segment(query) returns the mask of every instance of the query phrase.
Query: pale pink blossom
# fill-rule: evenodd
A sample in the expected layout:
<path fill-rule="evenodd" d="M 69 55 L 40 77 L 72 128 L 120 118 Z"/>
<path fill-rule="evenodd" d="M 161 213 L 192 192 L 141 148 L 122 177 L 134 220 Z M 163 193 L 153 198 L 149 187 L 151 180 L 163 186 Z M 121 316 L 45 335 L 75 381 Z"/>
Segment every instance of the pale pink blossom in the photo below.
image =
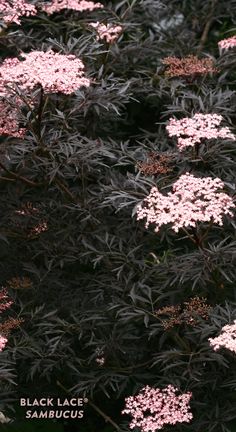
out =
<path fill-rule="evenodd" d="M 6 344 L 8 341 L 9 340 L 5 337 L 1 335 L 0 336 L 0 352 L 4 349 Z"/>
<path fill-rule="evenodd" d="M 169 384 L 166 388 L 162 389 L 156 388 L 152 388 L 148 386 L 142 389 L 138 395 L 126 398 L 126 407 L 122 412 L 122 414 L 128 414 L 132 416 L 132 420 L 129 426 L 132 429 L 136 427 L 140 428 L 142 432 L 154 432 L 161 429 L 167 425 L 174 425 L 177 423 L 189 422 L 194 417 L 190 411 L 189 402 L 193 393 L 189 392 L 179 395 L 177 395 L 178 389 Z"/>
<path fill-rule="evenodd" d="M 14 321 L 16 323 L 17 320 L 11 319 L 8 320 L 4 322 L 1 322 L 1 330 L 3 334 L 0 334 L 0 352 L 4 349 L 6 344 L 9 341 L 3 331 L 4 327 L 8 334 L 10 328 L 11 328 L 15 327 L 15 323 L 14 326 L 8 325 Z M 0 290 L 0 314 L 4 312 L 12 306 L 13 301 L 9 299 L 9 297 L 6 288 L 4 288 Z M 20 322 L 18 319 L 18 323 Z"/>
<path fill-rule="evenodd" d="M 90 80 L 84 76 L 84 63 L 73 55 L 62 55 L 51 50 L 47 52 L 37 51 L 33 51 L 28 54 L 21 54 L 21 57 L 25 60 L 21 61 L 17 58 L 10 58 L 5 60 L 0 67 L 0 93 L 3 95 L 9 94 L 8 88 L 16 85 L 23 91 L 29 92 L 40 84 L 46 93 L 59 93 L 70 94 L 74 92 L 82 86 L 88 87 L 90 84 Z"/>
<path fill-rule="evenodd" d="M 6 135 L 19 138 L 23 138 L 25 136 L 26 130 L 25 128 L 21 128 L 19 125 L 19 113 L 18 109 L 12 106 L 6 101 L 0 101 L 0 135 Z"/>
<path fill-rule="evenodd" d="M 179 178 L 173 185 L 173 191 L 164 196 L 156 186 L 152 188 L 149 195 L 145 199 L 143 204 L 138 206 L 137 211 L 137 220 L 146 219 L 146 229 L 151 224 L 153 224 L 157 233 L 162 225 L 171 224 L 174 231 L 178 232 L 180 228 L 196 227 L 197 222 L 211 222 L 221 225 L 223 224 L 223 215 L 233 216 L 231 209 L 235 208 L 232 198 L 225 193 L 220 191 L 224 188 L 224 183 L 218 178 L 205 177 L 200 178 L 188 173 L 186 173 Z"/>
<path fill-rule="evenodd" d="M 95 359 L 96 363 L 100 366 L 103 366 L 105 363 L 105 358 L 103 357 L 98 357 Z"/>
<path fill-rule="evenodd" d="M 4 287 L 0 292 L 0 313 L 1 313 L 8 309 L 12 305 L 13 301 L 9 300 L 8 294 L 6 289 Z"/>
<path fill-rule="evenodd" d="M 96 356 L 95 361 L 100 367 L 104 365 L 105 364 L 105 360 L 104 351 L 102 348 L 97 347 L 95 351 Z"/>
<path fill-rule="evenodd" d="M 171 118 L 168 125 L 166 127 L 168 133 L 170 137 L 177 136 L 177 145 L 180 151 L 184 150 L 187 147 L 192 147 L 198 144 L 202 143 L 202 141 L 207 140 L 220 138 L 221 139 L 227 139 L 235 140 L 235 136 L 233 135 L 228 127 L 220 127 L 220 124 L 224 118 L 220 115 L 214 114 L 202 114 L 198 113 L 200 114 L 196 114 L 191 118 L 185 118 L 178 120 L 174 118 Z"/>
<path fill-rule="evenodd" d="M 113 25 L 110 23 L 106 25 L 98 22 L 94 23 L 90 23 L 90 26 L 94 28 L 96 30 L 97 34 L 97 40 L 104 40 L 108 43 L 112 43 L 116 40 L 117 40 L 119 36 L 122 31 L 122 27 L 119 25 Z"/>
<path fill-rule="evenodd" d="M 235 353 L 236 355 L 236 320 L 234 320 L 233 324 L 227 325 L 226 325 L 222 328 L 221 333 L 218 337 L 208 339 L 211 345 L 215 351 L 219 350 L 221 348 L 225 348 Z"/>
<path fill-rule="evenodd" d="M 103 8 L 103 5 L 100 3 L 94 3 L 93 1 L 81 0 L 52 0 L 51 2 L 47 2 L 46 4 L 42 6 L 42 10 L 48 14 L 49 15 L 62 10 L 67 9 L 74 10 L 79 12 L 88 11 L 92 11 L 96 9 Z"/>
<path fill-rule="evenodd" d="M 221 40 L 218 42 L 218 46 L 220 50 L 228 50 L 228 49 L 236 47 L 236 35 L 234 36 L 232 36 L 232 37 Z"/>
<path fill-rule="evenodd" d="M 20 17 L 23 16 L 27 16 L 34 15 L 38 12 L 37 11 L 34 5 L 30 4 L 24 0 L 0 0 L 0 17 L 3 21 L 3 22 L 7 24 L 12 23 L 21 24 Z"/>

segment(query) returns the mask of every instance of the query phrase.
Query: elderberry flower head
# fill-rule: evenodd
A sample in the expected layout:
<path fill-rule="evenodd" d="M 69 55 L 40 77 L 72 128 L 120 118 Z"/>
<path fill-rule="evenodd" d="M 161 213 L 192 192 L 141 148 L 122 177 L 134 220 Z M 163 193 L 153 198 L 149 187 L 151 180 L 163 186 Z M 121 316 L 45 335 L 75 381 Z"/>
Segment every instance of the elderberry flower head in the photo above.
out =
<path fill-rule="evenodd" d="M 0 336 L 0 352 L 4 349 L 6 344 L 8 341 L 9 340 L 5 337 L 1 335 Z"/>
<path fill-rule="evenodd" d="M 217 71 L 211 58 L 206 58 L 200 59 L 194 55 L 190 55 L 183 58 L 171 57 L 167 57 L 162 60 L 162 63 L 168 67 L 165 72 L 165 76 L 172 78 L 173 77 L 187 77 L 191 76 L 204 75 L 209 73 L 213 73 Z"/>
<path fill-rule="evenodd" d="M 228 49 L 236 47 L 236 35 L 234 36 L 232 36 L 232 37 L 221 40 L 218 42 L 218 46 L 220 50 L 228 50 Z"/>
<path fill-rule="evenodd" d="M 104 40 L 108 43 L 113 43 L 119 36 L 122 31 L 122 27 L 119 25 L 113 25 L 110 23 L 106 25 L 98 22 L 94 23 L 90 23 L 90 26 L 94 28 L 97 32 L 97 40 Z"/>
<path fill-rule="evenodd" d="M 93 1 L 81 0 L 52 0 L 52 1 L 42 6 L 42 10 L 48 14 L 49 15 L 50 15 L 56 12 L 60 12 L 62 10 L 67 9 L 74 10 L 79 12 L 88 11 L 92 11 L 99 8 L 103 8 L 103 5 L 100 3 L 94 3 Z"/>
<path fill-rule="evenodd" d="M 133 417 L 130 425 L 131 430 L 136 427 L 141 428 L 141 432 L 154 432 L 161 429 L 166 425 L 174 425 L 177 423 L 189 422 L 194 417 L 190 411 L 189 402 L 193 393 L 189 392 L 179 395 L 177 395 L 178 389 L 169 384 L 167 387 L 162 390 L 158 388 L 152 388 L 148 386 L 142 389 L 138 395 L 126 398 L 126 407 L 122 412 L 122 414 L 129 414 Z"/>
<path fill-rule="evenodd" d="M 38 12 L 37 11 L 34 5 L 30 4 L 24 0 L 1 0 L 0 3 L 0 16 L 4 23 L 7 24 L 12 23 L 21 24 L 20 17 L 23 16 L 27 16 L 34 15 Z"/>
<path fill-rule="evenodd" d="M 8 293 L 7 295 L 7 291 L 5 288 L 0 291 L 0 313 L 1 313 L 8 309 L 12 305 L 13 301 L 9 300 Z"/>
<path fill-rule="evenodd" d="M 177 145 L 180 151 L 182 151 L 187 147 L 192 147 L 196 144 L 200 143 L 205 139 L 215 139 L 219 138 L 224 139 L 228 138 L 229 139 L 235 140 L 235 136 L 231 132 L 228 127 L 221 127 L 219 126 L 223 119 L 222 115 L 212 114 L 202 114 L 198 113 L 191 118 L 184 118 L 179 120 L 172 118 L 170 119 L 169 123 L 166 127 L 168 133 L 170 137 L 175 136 L 177 137 Z"/>
<path fill-rule="evenodd" d="M 221 348 L 225 348 L 235 353 L 236 355 L 236 320 L 234 320 L 233 324 L 227 325 L 226 325 L 222 328 L 221 333 L 218 337 L 208 339 L 211 345 L 215 351 L 219 350 Z"/>
<path fill-rule="evenodd" d="M 51 51 L 46 52 L 38 51 L 33 51 L 27 54 L 21 54 L 21 57 L 25 60 L 21 61 L 17 58 L 10 58 L 5 60 L 0 67 L 0 92 L 3 96 L 7 94 L 7 87 L 14 87 L 15 84 L 23 91 L 32 91 L 36 86 L 41 85 L 45 92 L 46 93 L 59 93 L 70 94 L 74 92 L 82 86 L 88 87 L 90 84 L 90 80 L 84 77 L 84 63 L 73 55 L 64 55 Z"/>
<path fill-rule="evenodd" d="M 13 303 L 9 298 L 7 292 L 7 291 L 4 287 L 0 292 L 0 314 L 4 312 L 11 307 L 12 303 Z M 8 340 L 4 334 L 0 333 L 0 352 L 4 349 L 6 344 L 8 341 Z M 3 328 L 3 324 L 5 323 L 0 323 L 0 328 Z"/>
<path fill-rule="evenodd" d="M 173 192 L 169 192 L 167 195 L 163 195 L 156 187 L 152 188 L 149 195 L 147 196 L 142 205 L 139 205 L 137 209 L 137 220 L 146 219 L 146 229 L 151 224 L 155 224 L 155 232 L 158 232 L 162 225 L 171 224 L 174 231 L 178 232 L 180 228 L 196 227 L 197 222 L 211 222 L 221 225 L 223 224 L 223 216 L 228 215 L 233 216 L 231 209 L 235 207 L 232 198 L 225 193 L 218 191 L 223 189 L 224 183 L 218 178 L 214 178 L 208 177 L 200 178 L 188 173 L 186 173 L 179 178 L 173 185 Z"/>

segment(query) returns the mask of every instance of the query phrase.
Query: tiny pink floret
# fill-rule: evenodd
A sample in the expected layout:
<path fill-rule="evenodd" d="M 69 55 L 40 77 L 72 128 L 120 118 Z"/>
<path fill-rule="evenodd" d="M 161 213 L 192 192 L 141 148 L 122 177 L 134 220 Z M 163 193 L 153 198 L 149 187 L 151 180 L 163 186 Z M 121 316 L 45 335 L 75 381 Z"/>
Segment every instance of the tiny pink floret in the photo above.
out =
<path fill-rule="evenodd" d="M 189 402 L 192 396 L 191 391 L 177 396 L 178 389 L 169 384 L 166 388 L 162 389 L 156 388 L 152 388 L 148 386 L 142 389 L 138 395 L 126 398 L 126 406 L 122 413 L 123 414 L 128 414 L 132 416 L 132 420 L 130 424 L 130 429 L 137 427 L 141 429 L 141 432 L 155 432 L 161 429 L 167 425 L 174 425 L 178 423 L 189 422 L 192 420 L 193 416 L 190 410 Z"/>

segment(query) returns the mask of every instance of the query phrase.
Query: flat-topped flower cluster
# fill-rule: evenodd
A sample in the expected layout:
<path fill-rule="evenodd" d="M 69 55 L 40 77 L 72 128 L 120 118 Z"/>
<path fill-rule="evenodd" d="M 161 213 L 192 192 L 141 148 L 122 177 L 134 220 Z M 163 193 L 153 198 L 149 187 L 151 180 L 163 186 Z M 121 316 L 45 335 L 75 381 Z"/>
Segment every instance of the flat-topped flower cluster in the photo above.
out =
<path fill-rule="evenodd" d="M 197 56 L 191 55 L 183 58 L 179 58 L 170 56 L 163 59 L 162 63 L 168 67 L 165 72 L 165 76 L 170 78 L 175 77 L 186 77 L 199 75 L 203 75 L 216 72 L 218 70 L 214 66 L 214 61 L 210 58 L 205 58 L 199 59 Z"/>
<path fill-rule="evenodd" d="M 233 36 L 229 38 L 224 39 L 218 42 L 218 46 L 220 49 L 221 50 L 228 50 L 228 49 L 236 47 L 236 35 L 234 36 Z"/>
<path fill-rule="evenodd" d="M 223 215 L 233 216 L 232 209 L 235 207 L 232 198 L 225 193 L 220 191 L 224 188 L 224 183 L 218 178 L 214 179 L 210 177 L 199 178 L 187 172 L 179 178 L 173 185 L 173 191 L 164 196 L 156 186 L 152 188 L 149 195 L 145 199 L 142 205 L 139 205 L 137 211 L 137 220 L 146 219 L 146 229 L 151 224 L 153 224 L 157 233 L 162 225 L 171 224 L 174 231 L 178 232 L 180 228 L 196 227 L 197 222 L 208 222 L 212 221 L 216 224 L 223 225 Z"/>
<path fill-rule="evenodd" d="M 177 395 L 178 389 L 169 384 L 166 388 L 162 389 L 156 388 L 152 388 L 148 386 L 142 389 L 138 395 L 126 398 L 126 408 L 121 412 L 124 414 L 129 414 L 132 416 L 132 420 L 130 424 L 131 429 L 138 427 L 140 428 L 142 432 L 154 432 L 161 429 L 166 425 L 174 425 L 177 423 L 189 422 L 193 417 L 192 412 L 191 414 L 189 403 L 192 395 L 191 391 L 183 394 Z"/>
<path fill-rule="evenodd" d="M 20 128 L 19 123 L 19 109 L 23 104 L 22 100 L 16 96 L 16 88 L 28 96 L 30 92 L 40 86 L 47 93 L 63 93 L 67 95 L 72 93 L 81 87 L 86 87 L 90 86 L 90 79 L 85 77 L 84 72 L 84 63 L 73 55 L 62 55 L 51 50 L 46 52 L 40 51 L 33 51 L 27 54 L 21 54 L 22 59 L 14 58 L 7 58 L 0 66 L 0 96 L 5 98 L 0 103 L 1 112 L 0 117 L 0 134 L 5 135 L 22 138 L 26 132 L 25 128 Z"/>
<path fill-rule="evenodd" d="M 35 5 L 31 4 L 24 0 L 0 0 L 0 16 L 5 24 L 9 24 L 14 23 L 20 25 L 21 22 L 20 17 L 27 16 L 25 17 L 36 15 L 38 11 Z M 92 11 L 96 9 L 103 8 L 103 5 L 100 3 L 94 3 L 93 1 L 81 0 L 53 0 L 40 5 L 39 10 L 41 10 L 49 15 L 66 9 L 81 12 L 88 11 Z"/>
<path fill-rule="evenodd" d="M 185 118 L 178 120 L 174 118 L 171 118 L 168 125 L 167 124 L 166 129 L 170 137 L 177 136 L 177 145 L 180 151 L 183 151 L 187 147 L 192 147 L 198 144 L 202 143 L 202 141 L 207 140 L 220 138 L 221 139 L 228 139 L 235 140 L 235 136 L 233 135 L 228 127 L 220 127 L 220 124 L 224 118 L 220 115 L 216 114 L 205 114 L 197 113 L 191 118 Z"/>
<path fill-rule="evenodd" d="M 33 51 L 27 54 L 21 54 L 23 61 L 16 58 L 10 58 L 5 60 L 0 67 L 0 94 L 4 95 L 9 92 L 8 88 L 16 85 L 23 91 L 29 92 L 40 84 L 46 93 L 59 93 L 70 94 L 72 93 L 82 86 L 88 87 L 90 84 L 90 80 L 84 76 L 84 63 L 73 55 L 62 55 L 51 50 L 46 52 L 40 51 Z"/>
<path fill-rule="evenodd" d="M 81 0 L 53 0 L 50 2 L 46 2 L 46 4 L 42 6 L 42 10 L 45 12 L 50 15 L 56 12 L 60 12 L 62 10 L 69 9 L 80 12 L 87 11 L 92 11 L 96 9 L 103 8 L 103 5 L 100 3 L 94 3 L 93 1 Z"/>
<path fill-rule="evenodd" d="M 209 338 L 210 345 L 212 346 L 215 351 L 219 350 L 221 348 L 225 348 L 236 354 L 236 320 L 234 320 L 233 324 L 229 324 L 224 326 L 221 331 L 221 334 L 217 337 L 213 338 Z"/>

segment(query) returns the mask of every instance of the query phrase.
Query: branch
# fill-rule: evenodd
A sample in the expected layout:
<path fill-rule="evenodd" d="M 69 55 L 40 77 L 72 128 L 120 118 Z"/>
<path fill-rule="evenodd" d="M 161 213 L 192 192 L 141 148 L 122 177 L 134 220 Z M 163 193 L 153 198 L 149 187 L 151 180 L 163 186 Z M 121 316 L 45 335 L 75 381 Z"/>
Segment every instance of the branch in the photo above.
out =
<path fill-rule="evenodd" d="M 33 181 L 28 179 L 25 177 L 15 173 L 7 168 L 1 161 L 0 163 L 0 167 L 8 173 L 15 179 L 21 180 L 23 182 L 29 185 L 34 187 L 38 187 L 42 185 L 42 183 L 37 183 Z M 2 179 L 7 179 L 4 177 L 2 177 Z M 10 178 L 9 181 L 11 181 Z"/>
<path fill-rule="evenodd" d="M 99 408 L 99 407 L 89 400 L 88 399 L 88 404 L 97 412 L 102 416 L 105 421 L 106 422 L 110 423 L 118 432 L 121 432 L 121 430 L 118 424 L 116 423 Z M 69 390 L 65 388 L 63 384 L 62 384 L 58 381 L 55 383 L 66 392 L 66 393 L 71 394 Z"/>
<path fill-rule="evenodd" d="M 201 37 L 199 46 L 197 50 L 197 54 L 200 54 L 201 50 L 202 51 L 207 39 L 209 31 L 213 21 L 214 21 L 214 17 L 213 16 L 215 8 L 216 5 L 218 0 L 212 0 L 212 3 L 210 11 L 207 17 L 207 20 Z"/>
<path fill-rule="evenodd" d="M 58 185 L 59 189 L 63 191 L 70 199 L 70 200 L 76 204 L 78 203 L 76 199 L 73 194 L 72 194 L 68 188 L 62 181 L 57 178 L 56 177 L 55 182 Z"/>
<path fill-rule="evenodd" d="M 102 416 L 105 421 L 105 422 L 109 422 L 117 431 L 121 431 L 121 430 L 118 424 L 117 424 L 108 416 L 97 406 L 92 402 L 90 401 L 88 401 L 88 404 L 96 411 Z"/>

